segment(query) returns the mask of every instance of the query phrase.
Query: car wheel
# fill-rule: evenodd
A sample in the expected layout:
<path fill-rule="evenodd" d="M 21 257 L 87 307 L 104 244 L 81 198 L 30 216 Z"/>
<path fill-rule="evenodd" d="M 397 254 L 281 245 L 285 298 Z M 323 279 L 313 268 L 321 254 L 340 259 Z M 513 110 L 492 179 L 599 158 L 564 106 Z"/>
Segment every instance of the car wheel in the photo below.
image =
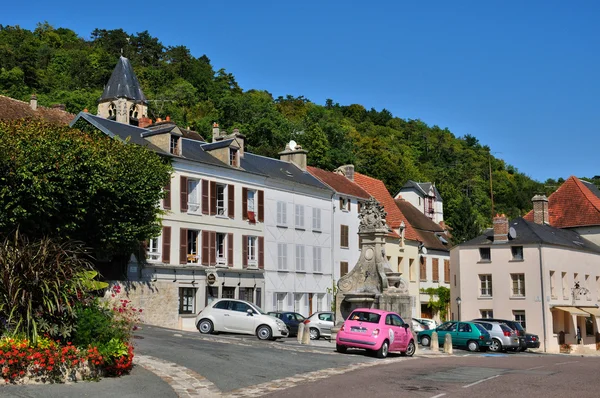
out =
<path fill-rule="evenodd" d="M 310 328 L 310 339 L 313 340 L 317 340 L 320 338 L 320 334 L 318 329 L 314 328 Z"/>
<path fill-rule="evenodd" d="M 376 356 L 379 358 L 386 358 L 388 354 L 388 349 L 389 347 L 388 342 L 386 339 L 378 350 L 376 352 Z"/>
<path fill-rule="evenodd" d="M 429 346 L 431 341 L 429 337 L 427 336 L 423 336 L 421 339 L 421 345 L 425 346 Z"/>
<path fill-rule="evenodd" d="M 401 355 L 406 355 L 404 356 L 412 357 L 414 354 L 416 350 L 415 344 L 413 340 L 411 340 L 408 345 L 406 351 L 401 353 Z"/>
<path fill-rule="evenodd" d="M 479 346 L 478 342 L 474 341 L 475 340 L 471 340 L 467 342 L 467 347 L 469 351 L 474 352 L 479 350 Z"/>
<path fill-rule="evenodd" d="M 210 334 L 213 332 L 214 328 L 213 323 L 208 319 L 202 319 L 197 325 L 198 330 L 203 334 Z"/>
<path fill-rule="evenodd" d="M 492 342 L 491 346 L 489 348 L 490 351 L 494 352 L 498 352 L 502 351 L 502 345 L 500 341 L 496 339 L 493 339 Z"/>
<path fill-rule="evenodd" d="M 256 334 L 259 340 L 267 340 L 271 339 L 272 335 L 272 331 L 270 327 L 266 325 L 260 325 L 257 329 Z"/>
<path fill-rule="evenodd" d="M 339 344 L 336 344 L 336 351 L 340 353 L 346 353 L 347 351 L 347 347 Z"/>

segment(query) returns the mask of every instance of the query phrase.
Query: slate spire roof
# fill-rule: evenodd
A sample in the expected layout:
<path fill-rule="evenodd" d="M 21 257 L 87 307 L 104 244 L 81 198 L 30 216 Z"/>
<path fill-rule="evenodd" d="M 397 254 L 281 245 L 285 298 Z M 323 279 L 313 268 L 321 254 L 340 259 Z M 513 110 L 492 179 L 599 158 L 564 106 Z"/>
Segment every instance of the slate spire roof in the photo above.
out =
<path fill-rule="evenodd" d="M 569 228 L 587 226 L 600 225 L 600 190 L 590 183 L 581 180 L 574 176 L 571 176 L 553 193 L 548 197 L 548 209 L 550 225 L 557 228 Z M 533 211 L 530 211 L 524 218 L 529 221 L 533 221 Z"/>
<path fill-rule="evenodd" d="M 102 102 L 119 98 L 125 98 L 137 102 L 147 103 L 147 100 L 141 89 L 140 84 L 128 59 L 122 56 L 120 56 L 119 60 L 98 102 Z"/>

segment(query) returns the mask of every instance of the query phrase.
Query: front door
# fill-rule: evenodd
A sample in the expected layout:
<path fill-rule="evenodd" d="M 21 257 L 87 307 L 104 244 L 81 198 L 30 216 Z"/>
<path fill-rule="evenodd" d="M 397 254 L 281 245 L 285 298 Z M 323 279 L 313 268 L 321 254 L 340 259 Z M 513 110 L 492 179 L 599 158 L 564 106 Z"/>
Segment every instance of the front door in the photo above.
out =
<path fill-rule="evenodd" d="M 412 333 L 409 328 L 405 328 L 404 325 L 405 322 L 396 314 L 390 314 L 392 319 L 392 324 L 394 329 L 397 336 L 397 341 L 396 350 L 401 351 L 405 351 L 412 336 Z"/>

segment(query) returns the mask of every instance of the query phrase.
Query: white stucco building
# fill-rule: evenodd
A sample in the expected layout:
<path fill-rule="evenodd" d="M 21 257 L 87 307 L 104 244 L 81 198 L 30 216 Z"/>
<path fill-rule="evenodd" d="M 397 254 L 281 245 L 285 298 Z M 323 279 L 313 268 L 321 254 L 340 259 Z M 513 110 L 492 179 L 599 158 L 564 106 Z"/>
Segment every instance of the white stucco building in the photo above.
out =
<path fill-rule="evenodd" d="M 443 201 L 441 196 L 435 185 L 429 182 L 422 183 L 409 180 L 406 183 L 394 197 L 396 199 L 404 199 L 410 203 L 421 212 L 438 224 L 443 221 Z"/>

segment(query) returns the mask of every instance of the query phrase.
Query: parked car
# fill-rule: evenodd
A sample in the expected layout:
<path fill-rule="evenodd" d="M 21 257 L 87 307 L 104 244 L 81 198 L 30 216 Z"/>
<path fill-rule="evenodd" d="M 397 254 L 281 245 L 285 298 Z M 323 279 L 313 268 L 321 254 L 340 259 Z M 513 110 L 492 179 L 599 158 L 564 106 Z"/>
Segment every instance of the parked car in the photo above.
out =
<path fill-rule="evenodd" d="M 201 334 L 209 334 L 215 332 L 226 332 L 246 334 L 254 334 L 261 340 L 274 340 L 278 338 L 285 337 L 289 334 L 286 324 L 281 320 L 266 314 L 257 306 L 247 301 L 231 299 L 220 299 L 214 301 L 198 313 L 195 320 L 196 325 Z"/>
<path fill-rule="evenodd" d="M 411 318 L 420 322 L 425 325 L 427 325 L 429 329 L 433 329 L 437 327 L 438 325 L 436 321 L 432 319 L 426 318 L 413 318 L 415 317 Z"/>
<path fill-rule="evenodd" d="M 488 321 L 476 321 L 476 323 L 481 325 L 488 331 L 492 338 L 492 343 L 489 349 L 493 352 L 500 352 L 509 349 L 516 349 L 520 348 L 520 342 L 519 337 L 516 331 L 512 329 L 504 323 Z"/>
<path fill-rule="evenodd" d="M 385 358 L 390 351 L 399 352 L 404 355 L 411 356 L 415 353 L 415 343 L 408 323 L 405 323 L 400 316 L 396 313 L 373 309 L 360 308 L 354 310 L 342 325 L 336 337 L 336 350 L 341 353 L 345 353 L 348 348 L 356 348 L 365 349 L 376 354 L 380 358 Z"/>
<path fill-rule="evenodd" d="M 540 341 L 539 336 L 534 334 L 528 333 L 526 333 L 525 338 L 527 348 L 539 348 L 540 346 Z"/>
<path fill-rule="evenodd" d="M 523 351 L 527 349 L 527 346 L 525 340 L 525 336 L 526 332 L 524 328 L 522 327 L 520 323 L 513 320 L 500 319 L 494 318 L 478 318 L 473 321 L 488 321 L 499 322 L 504 323 L 512 329 L 516 331 L 519 337 L 520 343 L 520 348 L 515 348 L 515 350 L 521 350 Z"/>
<path fill-rule="evenodd" d="M 492 345 L 492 340 L 490 335 L 484 327 L 474 322 L 462 322 L 450 321 L 442 324 L 436 328 L 423 331 L 418 333 L 417 338 L 420 343 L 424 346 L 429 346 L 431 343 L 432 332 L 436 331 L 438 335 L 438 341 L 441 347 L 444 343 L 446 334 L 451 333 L 453 346 L 465 347 L 470 351 L 478 351 L 483 348 L 484 349 L 488 348 Z"/>
<path fill-rule="evenodd" d="M 317 340 L 321 337 L 331 337 L 331 329 L 334 325 L 334 313 L 330 311 L 320 311 L 314 313 L 310 316 L 304 321 L 305 327 L 309 327 L 310 339 L 313 340 Z"/>
<path fill-rule="evenodd" d="M 412 320 L 412 327 L 413 331 L 417 332 L 417 333 L 424 330 L 428 330 L 429 328 L 430 327 L 423 323 L 422 323 L 416 319 L 414 317 Z"/>
<path fill-rule="evenodd" d="M 302 315 L 298 313 L 293 312 L 289 312 L 273 311 L 266 314 L 273 316 L 281 320 L 285 323 L 288 328 L 289 334 L 291 336 L 297 336 L 298 332 L 298 327 L 300 323 L 304 322 L 306 318 Z"/>

